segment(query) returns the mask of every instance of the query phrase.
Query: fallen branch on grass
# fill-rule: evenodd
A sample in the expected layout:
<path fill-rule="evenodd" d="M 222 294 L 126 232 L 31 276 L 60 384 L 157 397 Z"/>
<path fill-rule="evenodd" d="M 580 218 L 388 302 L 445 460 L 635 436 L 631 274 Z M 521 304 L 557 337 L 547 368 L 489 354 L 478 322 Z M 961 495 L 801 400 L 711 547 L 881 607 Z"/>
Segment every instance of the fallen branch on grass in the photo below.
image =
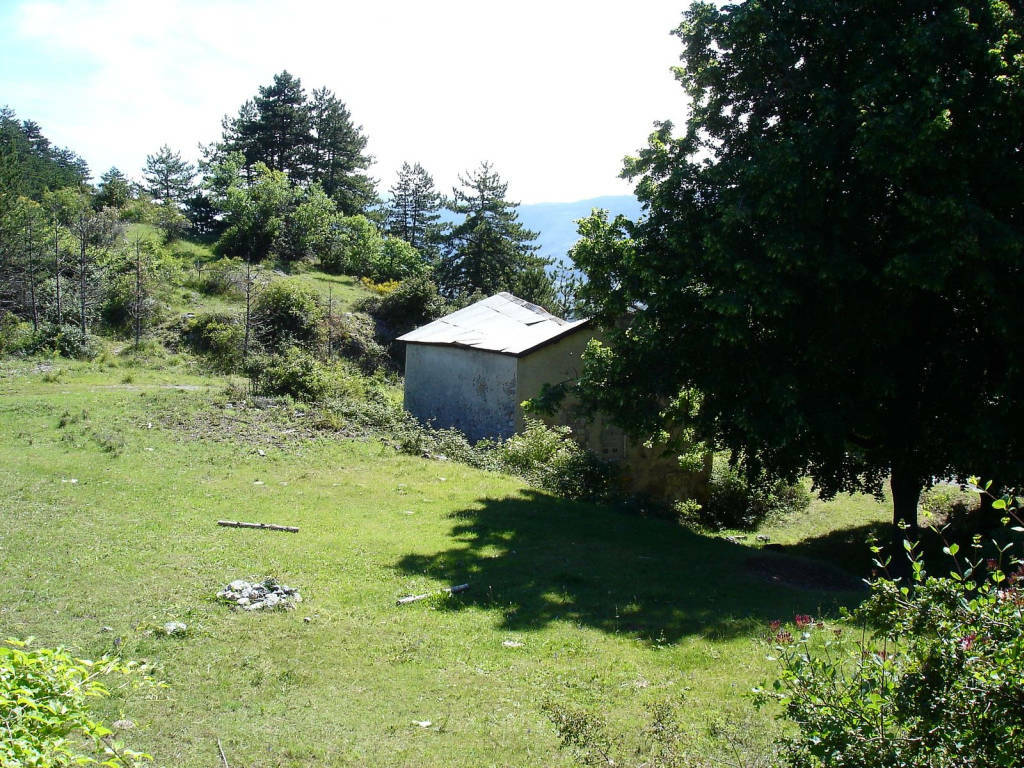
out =
<path fill-rule="evenodd" d="M 408 596 L 397 600 L 396 605 L 402 605 L 414 602 L 428 597 L 433 593 L 426 593 L 418 595 Z M 469 583 L 458 585 L 442 589 L 441 592 L 445 592 L 451 594 L 462 592 L 469 588 Z"/>
<path fill-rule="evenodd" d="M 284 526 L 273 524 L 247 522 L 223 520 L 220 520 L 216 522 L 219 526 L 245 528 L 263 529 L 281 531 L 296 533 L 299 531 L 299 527 L 288 526 Z"/>

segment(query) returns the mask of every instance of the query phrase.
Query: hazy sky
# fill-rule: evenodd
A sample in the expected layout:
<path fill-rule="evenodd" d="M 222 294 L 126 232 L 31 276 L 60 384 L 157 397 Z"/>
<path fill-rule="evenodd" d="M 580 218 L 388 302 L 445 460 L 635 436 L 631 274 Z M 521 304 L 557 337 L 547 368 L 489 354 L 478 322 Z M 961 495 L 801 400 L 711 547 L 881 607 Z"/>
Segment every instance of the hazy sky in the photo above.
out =
<path fill-rule="evenodd" d="M 195 160 L 198 145 L 220 138 L 220 120 L 284 69 L 299 77 L 307 91 L 327 85 L 347 104 L 356 123 L 363 126 L 376 162 L 371 171 L 386 192 L 401 161 L 420 161 L 447 192 L 458 173 L 487 158 L 509 183 L 509 195 L 524 202 L 563 201 L 631 191 L 618 177 L 622 157 L 643 145 L 655 119 L 683 119 L 683 96 L 669 69 L 679 62 L 680 42 L 670 34 L 688 0 L 520 0 L 514 3 L 483 0 L 388 0 L 286 2 L 282 0 L 49 0 L 0 0 L 0 104 L 12 106 L 20 117 L 37 120 L 49 138 L 80 153 L 97 176 L 112 165 L 137 178 L 146 155 L 165 143 Z"/>

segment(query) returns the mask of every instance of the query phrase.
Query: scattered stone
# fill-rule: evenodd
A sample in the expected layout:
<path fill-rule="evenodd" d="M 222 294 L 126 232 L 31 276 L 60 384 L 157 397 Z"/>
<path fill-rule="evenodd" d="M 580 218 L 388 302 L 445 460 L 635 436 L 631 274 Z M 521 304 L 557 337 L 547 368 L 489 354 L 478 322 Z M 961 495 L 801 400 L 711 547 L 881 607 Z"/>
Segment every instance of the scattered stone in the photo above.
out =
<path fill-rule="evenodd" d="M 260 486 L 264 485 L 264 481 L 258 480 L 256 481 L 254 481 L 253 485 Z"/>
<path fill-rule="evenodd" d="M 266 455 L 265 451 L 262 449 L 257 449 L 258 455 L 262 457 L 265 457 Z"/>
<path fill-rule="evenodd" d="M 187 625 L 184 623 L 175 621 L 171 621 L 164 624 L 162 629 L 164 634 L 168 636 L 179 636 L 184 635 L 187 631 Z"/>
<path fill-rule="evenodd" d="M 432 721 L 426 720 L 421 721 L 413 721 L 413 724 L 418 726 L 422 728 L 427 728 L 432 725 Z"/>
<path fill-rule="evenodd" d="M 114 631 L 112 627 L 108 626 L 104 626 L 102 627 L 101 628 L 101 632 L 110 632 Z"/>
<path fill-rule="evenodd" d="M 519 648 L 524 646 L 524 642 L 513 640 L 507 640 L 502 642 L 502 646 L 510 648 Z"/>
<path fill-rule="evenodd" d="M 770 536 L 762 534 L 756 536 L 758 542 L 766 543 L 770 541 Z"/>
<path fill-rule="evenodd" d="M 248 611 L 253 611 L 267 609 L 291 609 L 296 604 L 302 602 L 302 598 L 297 589 L 287 585 L 279 584 L 273 579 L 267 579 L 262 582 L 251 583 L 243 580 L 236 580 L 232 582 L 216 594 L 217 598 L 233 606 Z"/>
<path fill-rule="evenodd" d="M 117 730 L 133 730 L 136 726 L 134 722 L 130 720 L 126 719 L 120 719 L 112 723 L 112 727 Z"/>
<path fill-rule="evenodd" d="M 304 623 L 311 623 L 312 620 L 311 617 L 307 616 L 303 618 Z"/>

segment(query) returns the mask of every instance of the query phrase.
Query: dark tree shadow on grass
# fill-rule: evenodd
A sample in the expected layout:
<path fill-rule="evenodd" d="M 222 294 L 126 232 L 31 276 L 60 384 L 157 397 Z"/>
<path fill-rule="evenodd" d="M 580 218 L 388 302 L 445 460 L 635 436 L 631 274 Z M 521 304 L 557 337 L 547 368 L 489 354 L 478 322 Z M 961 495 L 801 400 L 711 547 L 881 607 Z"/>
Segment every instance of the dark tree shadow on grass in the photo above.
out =
<path fill-rule="evenodd" d="M 696 534 L 671 521 L 638 517 L 601 506 L 564 501 L 530 490 L 517 497 L 482 500 L 472 508 L 453 513 L 452 546 L 439 552 L 414 552 L 401 557 L 395 567 L 407 574 L 424 575 L 452 584 L 468 582 L 471 588 L 447 603 L 453 609 L 475 604 L 501 613 L 503 628 L 513 631 L 534 630 L 554 621 L 564 621 L 655 641 L 673 641 L 692 634 L 718 640 L 761 631 L 772 619 L 791 619 L 795 613 L 833 616 L 841 605 L 853 605 L 864 596 L 853 579 L 829 566 Z M 771 578 L 773 567 L 792 574 L 794 564 L 803 564 L 804 580 Z"/>

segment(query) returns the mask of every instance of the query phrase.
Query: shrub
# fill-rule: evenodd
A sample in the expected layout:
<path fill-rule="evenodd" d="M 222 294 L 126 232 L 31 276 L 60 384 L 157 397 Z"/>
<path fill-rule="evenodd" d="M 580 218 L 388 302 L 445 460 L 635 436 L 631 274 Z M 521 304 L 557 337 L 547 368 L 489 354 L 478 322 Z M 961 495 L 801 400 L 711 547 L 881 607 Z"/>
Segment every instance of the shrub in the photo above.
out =
<path fill-rule="evenodd" d="M 361 276 L 372 274 L 372 265 L 379 260 L 384 242 L 375 224 L 363 215 L 338 218 L 332 226 L 331 246 L 321 257 L 321 267 L 324 271 L 337 274 L 348 272 Z"/>
<path fill-rule="evenodd" d="M 612 486 L 613 468 L 580 446 L 571 436 L 571 429 L 565 426 L 549 427 L 539 420 L 527 418 L 525 430 L 498 444 L 496 450 L 498 464 L 505 471 L 519 475 L 536 485 L 566 498 L 577 499 L 600 499 L 608 496 Z"/>
<path fill-rule="evenodd" d="M 205 355 L 215 369 L 224 372 L 230 372 L 238 370 L 241 360 L 244 337 L 244 329 L 237 316 L 226 313 L 202 313 L 186 321 L 182 328 L 182 336 L 185 342 L 194 352 Z"/>
<path fill-rule="evenodd" d="M 385 295 L 367 297 L 358 304 L 357 308 L 371 315 L 386 329 L 385 333 L 391 338 L 401 335 L 417 327 L 430 322 L 450 312 L 452 308 L 439 293 L 436 284 L 423 275 L 402 281 L 394 290 Z"/>
<path fill-rule="evenodd" d="M 368 277 L 361 277 L 360 282 L 361 286 L 368 291 L 376 294 L 382 296 L 389 294 L 399 287 L 401 281 L 395 280 L 389 280 L 378 283 Z"/>
<path fill-rule="evenodd" d="M 730 462 L 727 454 L 717 454 L 713 461 L 707 501 L 695 514 L 700 524 L 713 530 L 732 528 L 747 530 L 755 528 L 766 519 L 806 509 L 810 502 L 810 495 L 803 485 L 771 480 L 763 476 L 748 477 L 742 465 Z"/>
<path fill-rule="evenodd" d="M 1019 556 L 1022 519 L 1015 510 L 1017 540 L 1003 548 L 998 558 L 962 557 L 955 543 L 945 547 L 954 568 L 946 577 L 928 575 L 914 545 L 906 544 L 913 561 L 910 585 L 883 576 L 872 583 L 870 598 L 845 620 L 857 630 L 827 629 L 804 616 L 796 616 L 794 633 L 774 622 L 772 629 L 782 670 L 774 692 L 759 691 L 759 701 L 780 700 L 800 731 L 787 744 L 787 763 L 794 768 L 887 768 L 892 765 L 913 768 L 1016 768 L 1024 751 L 1024 646 L 1021 627 L 1024 608 L 1024 566 Z M 996 501 L 997 508 L 1007 509 L 1006 501 Z"/>
<path fill-rule="evenodd" d="M 17 316 L 10 312 L 0 313 L 0 354 L 24 351 L 25 346 L 31 343 L 32 334 L 30 325 L 21 321 Z"/>
<path fill-rule="evenodd" d="M 269 352 L 277 352 L 292 346 L 298 346 L 310 351 L 320 346 L 324 340 L 324 309 L 319 296 L 314 289 L 295 279 L 280 279 L 272 282 L 261 290 L 254 303 L 252 312 L 253 324 L 253 337 Z"/>
<path fill-rule="evenodd" d="M 222 258 L 205 263 L 196 260 L 193 265 L 195 272 L 186 279 L 186 284 L 206 295 L 225 295 L 238 292 L 238 282 L 237 275 L 239 268 L 239 261 L 228 258 Z"/>
<path fill-rule="evenodd" d="M 933 516 L 937 521 L 948 522 L 953 516 L 962 516 L 972 509 L 978 506 L 978 495 L 967 491 L 957 485 L 942 483 L 933 486 L 922 493 L 920 501 L 920 508 L 927 514 Z"/>
<path fill-rule="evenodd" d="M 137 674 L 138 669 L 105 657 L 96 662 L 74 658 L 62 649 L 29 649 L 29 642 L 10 640 L 0 646 L 0 723 L 4 732 L 0 742 L 0 766 L 61 766 L 91 764 L 130 766 L 149 756 L 134 752 L 111 740 L 112 732 L 90 714 L 90 700 L 109 696 L 108 690 L 101 682 L 101 676 L 115 674 Z"/>
<path fill-rule="evenodd" d="M 416 249 L 409 243 L 399 238 L 393 236 L 389 236 L 384 239 L 379 257 L 376 262 L 370 264 L 369 275 L 377 282 L 409 279 L 414 277 L 424 275 L 430 268 Z"/>
<path fill-rule="evenodd" d="M 65 358 L 87 360 L 92 360 L 100 353 L 101 344 L 98 338 L 92 334 L 84 333 L 80 328 L 73 326 L 67 326 L 62 330 L 56 332 L 52 339 L 52 349 Z"/>
<path fill-rule="evenodd" d="M 269 396 L 289 396 L 295 399 L 310 402 L 325 400 L 332 389 L 329 373 L 326 367 L 306 352 L 296 347 L 290 347 L 282 354 L 270 356 L 252 356 L 246 365 L 246 373 L 251 380 L 254 393 Z"/>
<path fill-rule="evenodd" d="M 368 315 L 361 313 L 346 313 L 332 318 L 330 333 L 331 352 L 352 361 L 365 373 L 369 374 L 389 366 L 390 360 L 387 350 L 377 341 L 375 334 L 375 323 Z"/>
<path fill-rule="evenodd" d="M 41 323 L 37 331 L 32 332 L 26 324 L 20 324 L 10 339 L 8 348 L 0 348 L 0 351 L 15 352 L 24 354 L 57 353 L 68 359 L 92 360 L 98 356 L 102 348 L 99 338 L 91 334 L 83 334 L 79 327 L 66 324 L 62 330 L 56 324 Z"/>

